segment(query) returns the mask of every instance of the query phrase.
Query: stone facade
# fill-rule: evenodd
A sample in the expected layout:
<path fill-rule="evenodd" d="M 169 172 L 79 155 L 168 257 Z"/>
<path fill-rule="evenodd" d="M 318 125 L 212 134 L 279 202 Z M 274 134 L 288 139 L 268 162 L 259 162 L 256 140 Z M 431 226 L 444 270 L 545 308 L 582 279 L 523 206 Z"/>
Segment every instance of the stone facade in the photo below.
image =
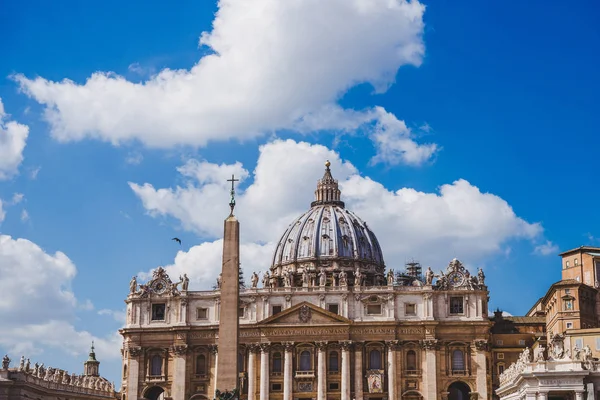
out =
<path fill-rule="evenodd" d="M 249 287 L 239 290 L 239 347 L 237 360 L 240 397 L 245 400 L 285 400 L 308 399 L 328 400 L 423 399 L 490 399 L 492 392 L 489 370 L 491 366 L 490 328 L 492 324 L 487 315 L 488 292 L 482 270 L 473 275 L 455 258 L 438 275 L 429 268 L 422 276 L 418 263 L 411 263 L 404 274 L 386 270 L 377 240 L 365 224 L 343 209 L 339 189 L 327 166 L 326 173 L 317 186 L 316 199 L 308 213 L 314 217 L 297 219 L 282 237 L 270 268 L 266 266 L 260 286 L 258 274 L 253 274 Z M 214 291 L 188 291 L 185 277 L 174 283 L 163 268 L 158 268 L 150 281 L 139 286 L 133 278 L 127 300 L 127 323 L 120 332 L 123 337 L 123 400 L 156 399 L 212 399 L 215 393 L 220 353 L 218 345 L 221 312 L 221 278 Z M 293 245 L 298 240 L 306 241 L 306 245 Z"/>
<path fill-rule="evenodd" d="M 84 364 L 85 370 L 83 375 L 70 374 L 66 371 L 56 368 L 46 367 L 42 364 L 31 366 L 29 360 L 22 357 L 18 367 L 10 368 L 10 360 L 6 355 L 3 359 L 0 374 L 0 399 L 7 400 L 37 399 L 50 400 L 99 400 L 116 399 L 120 397 L 116 392 L 113 384 L 98 375 L 99 362 L 95 360 L 95 355 L 92 350 L 89 357 L 95 362 L 89 363 L 90 359 Z"/>

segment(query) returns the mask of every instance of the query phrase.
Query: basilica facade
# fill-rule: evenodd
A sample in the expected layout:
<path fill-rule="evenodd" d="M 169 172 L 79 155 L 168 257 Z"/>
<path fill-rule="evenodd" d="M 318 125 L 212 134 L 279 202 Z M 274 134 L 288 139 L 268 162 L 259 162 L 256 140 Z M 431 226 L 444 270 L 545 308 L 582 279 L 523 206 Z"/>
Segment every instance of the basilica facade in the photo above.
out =
<path fill-rule="evenodd" d="M 344 206 L 338 185 L 327 163 L 323 178 L 318 181 L 314 200 L 307 211 L 290 224 L 277 245 L 271 263 L 260 273 L 253 274 L 247 287 L 239 288 L 239 352 L 230 363 L 237 363 L 240 397 L 245 400 L 291 400 L 302 399 L 333 400 L 433 399 L 492 399 L 490 332 L 491 322 L 487 314 L 489 295 L 482 270 L 472 275 L 456 258 L 445 266 L 423 271 L 418 263 L 410 263 L 403 272 L 387 268 L 378 240 L 367 224 Z M 214 398 L 216 386 L 220 313 L 220 290 L 189 291 L 187 276 L 174 283 L 163 268 L 153 271 L 152 279 L 140 285 L 133 278 L 127 300 L 127 321 L 123 330 L 122 400 L 150 399 L 197 400 Z"/>

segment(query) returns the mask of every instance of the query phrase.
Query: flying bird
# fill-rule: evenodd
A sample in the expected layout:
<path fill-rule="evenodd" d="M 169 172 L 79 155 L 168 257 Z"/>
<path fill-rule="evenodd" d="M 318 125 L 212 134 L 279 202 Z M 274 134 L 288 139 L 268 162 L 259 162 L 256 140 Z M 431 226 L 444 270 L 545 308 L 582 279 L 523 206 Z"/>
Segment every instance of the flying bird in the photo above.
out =
<path fill-rule="evenodd" d="M 172 240 L 178 242 L 181 246 L 181 242 L 182 243 L 180 239 L 176 237 L 175 237 L 173 238 L 172 239 Z"/>

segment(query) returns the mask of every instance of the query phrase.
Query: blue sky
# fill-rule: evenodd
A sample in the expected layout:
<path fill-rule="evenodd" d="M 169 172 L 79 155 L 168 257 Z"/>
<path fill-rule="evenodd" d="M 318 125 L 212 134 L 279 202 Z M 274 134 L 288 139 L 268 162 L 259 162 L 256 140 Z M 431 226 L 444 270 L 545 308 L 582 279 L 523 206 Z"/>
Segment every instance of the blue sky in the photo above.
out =
<path fill-rule="evenodd" d="M 85 3 L 65 0 L 58 4 L 38 1 L 4 2 L 0 6 L 0 95 L 4 109 L 0 137 L 0 274 L 5 297 L 0 303 L 0 339 L 0 351 L 18 359 L 20 355 L 79 372 L 90 340 L 96 339 L 102 373 L 118 382 L 119 360 L 117 329 L 122 325 L 124 300 L 131 276 L 165 264 L 174 276 L 187 271 L 193 289 L 210 288 L 218 260 L 222 219 L 228 214 L 227 175 L 242 175 L 238 205 L 244 241 L 242 261 L 246 271 L 268 269 L 272 244 L 296 215 L 308 207 L 324 160 L 329 157 L 349 207 L 369 223 L 382 243 L 387 266 L 398 270 L 411 257 L 439 271 L 455 256 L 471 268 L 484 267 L 491 294 L 491 307 L 522 315 L 560 276 L 558 252 L 584 244 L 600 245 L 600 217 L 594 211 L 599 194 L 597 157 L 600 99 L 598 5 L 594 2 L 424 2 L 387 9 L 388 1 L 374 1 L 362 11 L 351 1 L 308 2 L 293 7 L 266 0 L 251 2 L 229 0 L 227 11 L 207 1 L 183 1 L 173 5 L 145 1 Z M 182 250 L 169 240 L 175 235 L 183 239 Z"/>

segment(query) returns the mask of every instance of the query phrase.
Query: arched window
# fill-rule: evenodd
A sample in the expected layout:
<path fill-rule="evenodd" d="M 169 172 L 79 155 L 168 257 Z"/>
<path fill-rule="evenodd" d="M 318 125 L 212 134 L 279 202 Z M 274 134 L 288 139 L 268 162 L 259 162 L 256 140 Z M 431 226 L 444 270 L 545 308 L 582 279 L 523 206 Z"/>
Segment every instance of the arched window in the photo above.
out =
<path fill-rule="evenodd" d="M 310 371 L 311 369 L 311 355 L 310 351 L 306 350 L 303 350 L 300 355 L 299 370 L 302 371 Z"/>
<path fill-rule="evenodd" d="M 199 375 L 206 375 L 207 370 L 206 361 L 206 356 L 203 354 L 201 354 L 196 357 L 196 374 Z"/>
<path fill-rule="evenodd" d="M 127 376 L 127 364 L 124 364 L 123 369 L 123 378 L 125 379 Z"/>
<path fill-rule="evenodd" d="M 161 376 L 162 374 L 162 357 L 159 355 L 153 355 L 151 359 L 151 376 Z"/>
<path fill-rule="evenodd" d="M 335 372 L 339 372 L 339 356 L 337 351 L 331 351 L 329 354 L 329 371 Z"/>
<path fill-rule="evenodd" d="M 273 361 L 272 372 L 275 373 L 281 373 L 282 371 L 282 356 L 280 352 L 277 352 L 273 354 Z"/>
<path fill-rule="evenodd" d="M 406 355 L 406 366 L 407 370 L 411 371 L 415 371 L 417 369 L 416 366 L 416 354 L 414 350 L 409 350 Z"/>
<path fill-rule="evenodd" d="M 369 369 L 375 370 L 379 370 L 382 369 L 382 361 L 381 352 L 378 350 L 371 350 L 369 354 Z"/>
<path fill-rule="evenodd" d="M 452 370 L 455 371 L 465 371 L 464 355 L 462 351 L 457 349 L 452 352 Z"/>

